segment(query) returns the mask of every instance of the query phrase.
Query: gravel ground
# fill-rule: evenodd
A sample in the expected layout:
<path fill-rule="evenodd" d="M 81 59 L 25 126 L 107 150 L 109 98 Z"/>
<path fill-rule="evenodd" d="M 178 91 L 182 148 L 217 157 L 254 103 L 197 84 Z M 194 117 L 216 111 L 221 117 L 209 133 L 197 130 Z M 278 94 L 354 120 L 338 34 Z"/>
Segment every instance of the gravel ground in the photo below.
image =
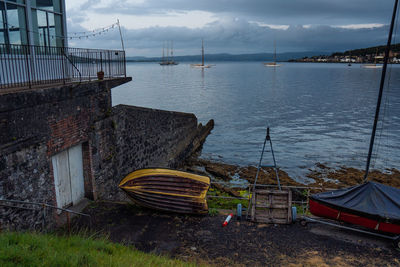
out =
<path fill-rule="evenodd" d="M 212 216 L 192 216 L 158 212 L 142 208 L 129 204 L 102 202 L 94 202 L 83 211 L 93 216 L 91 230 L 108 236 L 112 241 L 132 245 L 143 251 L 167 255 L 180 259 L 218 266 L 364 266 L 400 266 L 400 252 L 391 247 L 389 243 L 383 240 L 315 224 L 309 224 L 305 227 L 297 223 L 289 225 L 277 225 L 259 224 L 233 219 L 225 228 L 221 226 L 226 216 L 222 215 Z M 75 229 L 82 229 L 88 226 L 87 219 L 77 218 L 74 223 Z"/>

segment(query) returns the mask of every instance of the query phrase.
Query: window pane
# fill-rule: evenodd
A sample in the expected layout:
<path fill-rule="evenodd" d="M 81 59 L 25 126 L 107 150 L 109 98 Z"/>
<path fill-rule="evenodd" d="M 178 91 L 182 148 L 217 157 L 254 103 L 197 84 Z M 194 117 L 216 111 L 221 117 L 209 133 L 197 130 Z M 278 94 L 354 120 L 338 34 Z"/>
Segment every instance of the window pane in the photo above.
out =
<path fill-rule="evenodd" d="M 27 44 L 27 35 L 25 17 L 25 8 L 23 7 L 17 6 L 13 4 L 7 4 L 7 23 L 9 31 L 9 40 L 10 44 Z"/>
<path fill-rule="evenodd" d="M 5 6 L 3 2 L 0 2 L 0 43 L 4 44 L 9 43 L 8 40 L 6 20 L 6 15 Z"/>
<path fill-rule="evenodd" d="M 39 40 L 39 33 L 38 22 L 37 11 L 34 9 L 31 10 L 32 25 L 33 37 L 33 41 L 34 45 L 40 45 Z"/>
<path fill-rule="evenodd" d="M 43 46 L 47 46 L 49 45 L 48 40 L 48 32 L 46 12 L 38 10 L 36 11 L 37 15 L 37 19 L 39 36 L 39 45 Z"/>
<path fill-rule="evenodd" d="M 55 23 L 55 34 L 57 38 L 56 39 L 56 46 L 61 47 L 62 47 L 64 43 L 62 38 L 64 35 L 63 36 L 62 16 L 58 15 L 54 15 Z"/>
<path fill-rule="evenodd" d="M 5 21 L 5 10 L 4 3 L 2 2 L 0 2 L 0 29 L 4 29 L 6 28 Z"/>
<path fill-rule="evenodd" d="M 9 2 L 13 2 L 21 4 L 25 4 L 25 1 L 23 0 L 8 0 Z"/>
<path fill-rule="evenodd" d="M 54 11 L 53 2 L 53 0 L 36 0 L 36 7 L 42 9 L 48 10 L 50 11 Z M 35 7 L 34 4 L 33 6 Z"/>
<path fill-rule="evenodd" d="M 48 14 L 47 12 L 48 17 L 49 35 L 50 46 L 56 46 L 56 36 L 55 29 L 54 14 L 49 12 Z"/>

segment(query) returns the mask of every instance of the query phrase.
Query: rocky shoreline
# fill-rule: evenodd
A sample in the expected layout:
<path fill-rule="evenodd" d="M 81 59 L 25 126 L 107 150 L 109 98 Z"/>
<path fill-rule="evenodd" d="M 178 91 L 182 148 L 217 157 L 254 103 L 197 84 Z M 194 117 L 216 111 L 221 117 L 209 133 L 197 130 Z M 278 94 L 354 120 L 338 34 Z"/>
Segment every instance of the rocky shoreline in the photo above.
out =
<path fill-rule="evenodd" d="M 359 184 L 363 182 L 364 170 L 343 166 L 339 168 L 331 168 L 321 163 L 316 163 L 314 168 L 308 170 L 306 177 L 315 182 L 305 184 L 297 181 L 288 175 L 288 173 L 281 169 L 278 170 L 281 185 L 287 186 L 314 187 L 329 189 L 335 189 Z M 229 187 L 245 188 L 248 184 L 253 184 L 256 176 L 257 166 L 241 166 L 218 162 L 192 157 L 186 161 L 185 170 L 209 176 L 213 182 L 224 184 L 232 184 Z M 396 169 L 388 169 L 383 172 L 376 170 L 371 170 L 369 176 L 369 180 L 395 187 L 400 188 L 400 171 Z M 275 172 L 273 168 L 267 168 L 263 167 L 260 171 L 257 184 L 277 185 Z"/>

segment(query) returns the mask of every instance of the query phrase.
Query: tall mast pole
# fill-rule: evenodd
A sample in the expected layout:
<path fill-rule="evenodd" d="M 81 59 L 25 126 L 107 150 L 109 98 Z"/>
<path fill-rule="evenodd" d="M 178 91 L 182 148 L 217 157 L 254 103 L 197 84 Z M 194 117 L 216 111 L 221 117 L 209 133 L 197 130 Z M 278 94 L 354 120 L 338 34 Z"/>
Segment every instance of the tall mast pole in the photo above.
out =
<path fill-rule="evenodd" d="M 379 93 L 377 103 L 374 121 L 373 129 L 372 131 L 370 143 L 368 155 L 366 167 L 364 178 L 364 182 L 366 182 L 368 177 L 370 162 L 372 154 L 374 142 L 379 115 L 384 85 L 387 66 L 389 55 L 391 43 L 392 36 L 395 20 L 397 10 L 398 0 L 395 0 L 395 1 L 392 18 L 387 43 L 385 50 L 385 54 L 384 61 L 381 78 L 380 85 Z"/>
<path fill-rule="evenodd" d="M 202 41 L 202 66 L 204 66 L 204 47 L 203 38 Z"/>
<path fill-rule="evenodd" d="M 173 54 L 173 41 L 171 41 L 171 61 L 173 62 L 174 61 Z"/>
<path fill-rule="evenodd" d="M 123 52 L 124 50 L 125 52 L 124 45 L 124 44 L 121 30 L 120 25 L 119 19 L 117 19 L 117 23 L 119 30 L 121 42 Z"/>
<path fill-rule="evenodd" d="M 169 43 L 167 40 L 166 44 L 167 42 L 166 53 L 166 60 L 169 64 Z"/>
<path fill-rule="evenodd" d="M 164 52 L 165 48 L 165 42 L 163 42 L 163 47 L 162 60 L 163 64 L 165 61 L 165 50 Z"/>

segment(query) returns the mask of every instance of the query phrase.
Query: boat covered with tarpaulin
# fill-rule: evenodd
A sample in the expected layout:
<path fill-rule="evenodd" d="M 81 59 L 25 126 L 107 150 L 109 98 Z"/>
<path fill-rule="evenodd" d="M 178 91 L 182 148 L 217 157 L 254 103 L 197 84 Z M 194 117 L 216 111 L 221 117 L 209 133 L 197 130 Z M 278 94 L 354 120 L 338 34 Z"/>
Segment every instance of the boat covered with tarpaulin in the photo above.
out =
<path fill-rule="evenodd" d="M 314 215 L 345 222 L 361 226 L 378 231 L 394 234 L 400 234 L 400 189 L 370 181 L 363 184 L 351 187 L 315 194 L 310 197 L 309 206 L 310 204 L 310 212 Z"/>

